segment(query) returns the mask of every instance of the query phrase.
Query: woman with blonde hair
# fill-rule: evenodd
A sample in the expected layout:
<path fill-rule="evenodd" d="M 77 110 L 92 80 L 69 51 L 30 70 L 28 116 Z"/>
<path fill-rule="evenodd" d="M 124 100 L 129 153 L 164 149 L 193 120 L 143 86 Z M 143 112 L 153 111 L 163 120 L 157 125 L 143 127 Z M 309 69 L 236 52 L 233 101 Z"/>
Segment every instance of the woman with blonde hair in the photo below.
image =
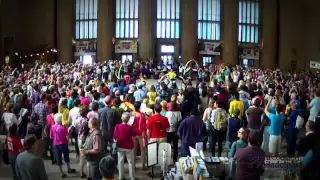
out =
<path fill-rule="evenodd" d="M 184 93 L 182 89 L 179 89 L 177 98 L 177 102 L 178 104 L 182 104 L 182 103 L 184 99 Z"/>
<path fill-rule="evenodd" d="M 9 128 L 12 124 L 16 124 L 19 125 L 20 123 L 20 122 L 17 118 L 15 114 L 13 113 L 14 111 L 14 105 L 10 102 L 6 104 L 6 112 L 4 112 L 1 119 L 6 127 L 6 131 L 8 132 Z"/>
<path fill-rule="evenodd" d="M 210 126 L 210 121 L 212 110 L 216 108 L 214 106 L 215 100 L 211 98 L 212 99 L 209 99 L 208 107 L 205 109 L 202 120 L 203 120 L 204 125 L 205 123 L 206 128 L 208 131 L 212 130 Z M 204 136 L 203 143 L 203 149 L 206 150 L 206 146 L 208 141 L 208 136 L 206 136 L 205 138 Z"/>
<path fill-rule="evenodd" d="M 161 113 L 160 114 L 164 116 L 166 116 L 167 108 L 167 103 L 168 105 L 167 101 L 164 100 L 160 102 L 160 104 L 162 108 Z"/>
<path fill-rule="evenodd" d="M 62 124 L 66 126 L 69 126 L 69 115 L 70 111 L 67 106 L 68 101 L 67 99 L 63 99 L 59 107 L 58 112 L 59 113 L 63 114 L 62 115 Z"/>
<path fill-rule="evenodd" d="M 152 85 L 150 86 L 150 90 L 147 94 L 149 105 L 151 109 L 152 109 L 154 105 L 156 102 L 156 98 L 158 94 L 156 91 L 155 87 L 156 86 Z"/>

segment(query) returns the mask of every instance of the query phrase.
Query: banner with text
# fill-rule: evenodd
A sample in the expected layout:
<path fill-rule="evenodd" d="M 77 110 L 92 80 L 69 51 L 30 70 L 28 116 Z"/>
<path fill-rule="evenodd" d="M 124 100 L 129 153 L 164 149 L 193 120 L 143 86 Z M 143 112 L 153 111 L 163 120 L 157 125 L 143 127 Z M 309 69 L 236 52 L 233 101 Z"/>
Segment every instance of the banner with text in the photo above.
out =
<path fill-rule="evenodd" d="M 221 44 L 218 42 L 204 42 L 204 50 L 200 51 L 199 54 L 208 55 L 220 55 L 220 52 L 216 52 L 216 48 Z"/>
<path fill-rule="evenodd" d="M 135 40 L 117 40 L 115 44 L 115 53 L 137 53 L 137 41 Z"/>
<path fill-rule="evenodd" d="M 96 40 L 93 40 L 89 41 L 76 41 L 75 48 L 76 46 L 76 49 L 74 55 L 77 56 L 92 55 L 96 55 L 96 46 L 97 42 Z"/>
<path fill-rule="evenodd" d="M 314 61 L 310 61 L 310 68 L 315 69 L 320 69 L 320 62 Z"/>
<path fill-rule="evenodd" d="M 243 59 L 253 59 L 258 60 L 259 58 L 259 52 L 260 54 L 259 48 L 255 47 L 243 47 L 242 50 L 242 52 L 240 52 L 240 58 Z"/>

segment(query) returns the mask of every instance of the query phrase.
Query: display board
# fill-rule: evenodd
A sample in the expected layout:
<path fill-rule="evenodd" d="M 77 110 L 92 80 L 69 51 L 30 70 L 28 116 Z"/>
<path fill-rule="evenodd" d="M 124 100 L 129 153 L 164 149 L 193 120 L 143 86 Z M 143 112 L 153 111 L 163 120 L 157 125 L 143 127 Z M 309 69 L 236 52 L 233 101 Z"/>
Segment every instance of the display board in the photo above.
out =
<path fill-rule="evenodd" d="M 148 142 L 147 149 L 147 165 L 148 167 L 158 164 L 158 143 L 156 142 L 150 142 L 149 144 Z"/>

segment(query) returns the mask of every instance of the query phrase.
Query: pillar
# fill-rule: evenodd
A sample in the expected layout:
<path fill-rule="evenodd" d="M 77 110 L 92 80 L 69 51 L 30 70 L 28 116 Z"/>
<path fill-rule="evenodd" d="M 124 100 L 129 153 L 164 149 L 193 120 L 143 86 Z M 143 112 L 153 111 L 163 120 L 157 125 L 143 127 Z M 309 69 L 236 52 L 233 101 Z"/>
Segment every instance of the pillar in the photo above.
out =
<path fill-rule="evenodd" d="M 271 69 L 276 69 L 277 49 L 277 7 L 278 9 L 277 4 L 278 6 L 277 0 L 263 0 L 262 9 L 262 37 L 263 47 L 261 57 L 261 66 L 264 68 Z"/>
<path fill-rule="evenodd" d="M 138 52 L 141 59 L 145 60 L 149 60 L 150 58 L 154 56 L 155 42 L 154 32 L 156 23 L 155 22 L 155 16 L 154 16 L 156 11 L 154 2 L 156 2 L 157 1 L 147 0 L 140 0 L 139 3 L 139 52 Z"/>
<path fill-rule="evenodd" d="M 3 3 L 2 1 L 4 0 L 0 0 L 0 66 L 2 66 L 3 65 L 5 60 L 4 59 L 4 46 L 3 42 L 4 44 L 3 28 L 4 27 L 2 21 L 3 23 L 2 17 L 3 19 Z"/>
<path fill-rule="evenodd" d="M 98 32 L 97 49 L 97 55 L 98 61 L 102 62 L 110 60 L 114 58 L 114 46 L 112 43 L 112 39 L 115 35 L 115 20 L 114 16 L 115 12 L 115 7 L 114 0 L 99 0 L 98 3 L 98 27 L 97 34 Z"/>
<path fill-rule="evenodd" d="M 198 30 L 197 32 L 198 27 L 197 23 L 198 19 L 198 1 L 196 0 L 185 0 L 181 2 L 181 49 L 181 55 L 184 62 L 186 62 L 192 59 L 198 59 L 197 54 L 198 54 L 197 50 L 198 44 Z"/>
<path fill-rule="evenodd" d="M 57 41 L 58 61 L 61 62 L 65 62 L 69 63 L 73 61 L 72 40 L 74 33 L 73 29 L 74 21 L 73 17 L 74 17 L 73 13 L 74 1 L 72 0 L 57 0 L 57 30 Z"/>
<path fill-rule="evenodd" d="M 238 64 L 238 18 L 239 14 L 238 1 L 234 0 L 224 0 L 223 3 L 223 36 L 222 40 L 223 44 L 223 61 L 224 63 L 233 64 Z"/>

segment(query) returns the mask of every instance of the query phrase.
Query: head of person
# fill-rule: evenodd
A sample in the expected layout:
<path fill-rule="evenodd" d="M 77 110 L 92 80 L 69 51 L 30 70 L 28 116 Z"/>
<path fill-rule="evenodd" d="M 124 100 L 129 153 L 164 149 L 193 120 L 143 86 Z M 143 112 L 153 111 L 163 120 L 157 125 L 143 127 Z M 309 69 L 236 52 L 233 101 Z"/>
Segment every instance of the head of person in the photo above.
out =
<path fill-rule="evenodd" d="M 104 179 L 113 179 L 115 177 L 116 169 L 116 165 L 117 165 L 115 160 L 110 156 L 107 156 L 103 158 L 100 161 L 99 165 L 99 169 L 101 174 Z"/>
<path fill-rule="evenodd" d="M 150 88 L 150 92 L 156 92 L 155 86 L 153 85 L 151 85 Z"/>
<path fill-rule="evenodd" d="M 80 99 L 75 99 L 73 102 L 73 107 L 79 107 L 81 103 Z"/>
<path fill-rule="evenodd" d="M 94 111 L 98 111 L 99 107 L 99 104 L 97 102 L 93 102 L 92 105 L 92 110 Z"/>
<path fill-rule="evenodd" d="M 61 104 L 61 106 L 66 108 L 67 107 L 68 99 L 62 99 Z"/>
<path fill-rule="evenodd" d="M 93 95 L 94 100 L 97 101 L 100 99 L 100 93 L 99 92 L 95 92 Z"/>
<path fill-rule="evenodd" d="M 162 108 L 163 111 L 166 111 L 167 109 L 167 101 L 161 101 L 160 104 Z"/>
<path fill-rule="evenodd" d="M 88 125 L 89 129 L 95 129 L 99 127 L 99 120 L 97 118 L 93 117 L 94 118 L 90 118 L 89 121 Z"/>
<path fill-rule="evenodd" d="M 130 118 L 130 114 L 128 112 L 124 112 L 121 117 L 122 122 L 124 123 L 128 123 L 128 122 Z"/>
<path fill-rule="evenodd" d="M 256 131 L 251 131 L 248 136 L 248 140 L 249 146 L 259 147 L 260 145 L 260 132 Z"/>
<path fill-rule="evenodd" d="M 134 101 L 134 107 L 136 111 L 139 111 L 141 106 L 141 102 L 140 101 L 136 101 L 135 103 Z"/>
<path fill-rule="evenodd" d="M 156 113 L 160 113 L 162 110 L 162 106 L 160 104 L 156 103 L 154 106 L 154 110 Z"/>
<path fill-rule="evenodd" d="M 240 96 L 238 92 L 236 92 L 238 91 L 234 92 L 234 98 L 237 100 L 239 100 Z"/>
<path fill-rule="evenodd" d="M 106 96 L 104 100 L 104 102 L 106 106 L 110 106 L 112 104 L 112 100 L 111 96 Z"/>
<path fill-rule="evenodd" d="M 13 113 L 14 109 L 14 105 L 12 103 L 8 102 L 6 105 L 6 111 L 10 113 Z"/>
<path fill-rule="evenodd" d="M 46 99 L 46 94 L 40 94 L 40 99 L 39 97 L 40 101 L 44 102 Z"/>
<path fill-rule="evenodd" d="M 261 103 L 261 100 L 259 98 L 255 98 L 254 103 L 255 108 L 256 107 L 260 107 Z"/>
<path fill-rule="evenodd" d="M 247 141 L 248 136 L 249 132 L 249 130 L 245 128 L 240 128 L 238 132 L 237 138 L 238 136 L 240 140 L 241 139 Z"/>
<path fill-rule="evenodd" d="M 320 89 L 317 89 L 315 93 L 316 98 L 317 97 L 320 97 Z"/>
<path fill-rule="evenodd" d="M 54 115 L 54 119 L 55 123 L 60 125 L 61 123 L 62 125 L 62 114 L 60 113 L 58 113 Z"/>
<path fill-rule="evenodd" d="M 313 121 L 307 121 L 306 125 L 305 126 L 306 132 L 314 132 L 315 130 L 315 122 Z"/>
<path fill-rule="evenodd" d="M 74 90 L 71 95 L 73 99 L 76 99 L 78 96 L 78 92 L 75 90 Z"/>
<path fill-rule="evenodd" d="M 9 127 L 8 136 L 9 137 L 18 137 L 19 136 L 18 129 L 18 125 L 15 123 L 14 123 Z"/>
<path fill-rule="evenodd" d="M 84 105 L 80 107 L 79 112 L 80 116 L 85 117 L 86 117 L 89 111 L 89 107 L 85 105 Z"/>
<path fill-rule="evenodd" d="M 36 140 L 37 140 L 35 135 L 26 135 L 26 137 L 25 137 L 23 142 L 24 150 L 31 152 L 32 152 L 35 142 L 36 144 Z"/>
<path fill-rule="evenodd" d="M 214 106 L 215 108 L 219 108 L 223 107 L 224 104 L 223 101 L 218 100 L 216 101 L 215 102 Z"/>
<path fill-rule="evenodd" d="M 113 104 L 117 107 L 119 107 L 121 104 L 121 99 L 118 97 L 116 97 L 113 102 L 115 103 Z"/>

